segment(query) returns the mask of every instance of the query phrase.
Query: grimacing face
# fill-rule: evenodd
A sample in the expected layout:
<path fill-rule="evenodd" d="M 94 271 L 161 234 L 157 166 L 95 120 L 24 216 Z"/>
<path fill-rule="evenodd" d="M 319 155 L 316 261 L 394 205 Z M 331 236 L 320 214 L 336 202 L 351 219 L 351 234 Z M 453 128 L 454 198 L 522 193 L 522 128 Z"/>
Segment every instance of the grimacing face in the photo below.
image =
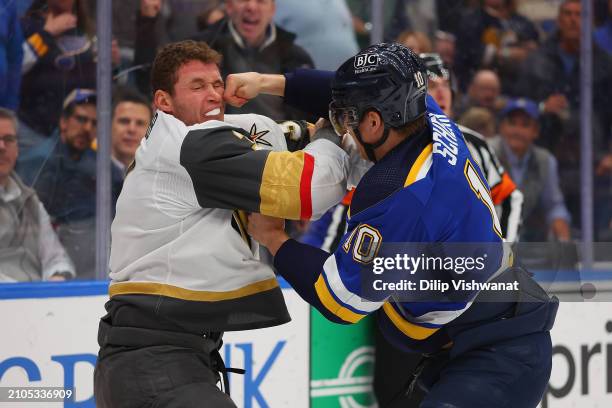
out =
<path fill-rule="evenodd" d="M 249 46 L 254 47 L 259 46 L 264 40 L 267 28 L 272 21 L 275 13 L 275 0 L 226 0 L 225 4 L 227 13 L 237 31 L 243 38 Z"/>
<path fill-rule="evenodd" d="M 0 185 L 4 185 L 8 179 L 9 175 L 14 168 L 18 155 L 18 147 L 16 139 L 17 135 L 14 124 L 10 119 L 0 118 Z M 14 142 L 7 141 L 7 139 L 14 139 Z"/>
<path fill-rule="evenodd" d="M 223 99 L 224 85 L 218 66 L 213 63 L 204 63 L 198 60 L 192 60 L 181 66 L 177 72 L 177 81 L 174 85 L 173 94 L 165 94 L 168 101 L 168 107 L 156 107 L 174 116 L 189 126 L 211 120 L 223 120 L 225 107 Z"/>

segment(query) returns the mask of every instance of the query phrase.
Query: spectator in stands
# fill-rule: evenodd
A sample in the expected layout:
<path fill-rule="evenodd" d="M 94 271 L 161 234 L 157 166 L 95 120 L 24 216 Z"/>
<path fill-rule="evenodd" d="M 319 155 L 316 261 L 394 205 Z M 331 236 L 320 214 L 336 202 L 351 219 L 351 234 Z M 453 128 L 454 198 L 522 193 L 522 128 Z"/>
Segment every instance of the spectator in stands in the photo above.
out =
<path fill-rule="evenodd" d="M 113 34 L 117 41 L 121 64 L 115 78 L 118 83 L 134 85 L 144 94 L 150 94 L 150 69 L 158 47 L 164 42 L 166 36 L 162 18 L 160 18 L 161 9 L 163 4 L 162 0 L 125 0 L 113 2 Z"/>
<path fill-rule="evenodd" d="M 408 30 L 401 32 L 395 41 L 404 45 L 413 50 L 416 54 L 423 53 L 431 53 L 432 49 L 432 45 L 430 40 L 427 35 L 422 32 Z"/>
<path fill-rule="evenodd" d="M 297 35 L 295 43 L 304 48 L 312 58 L 317 69 L 334 70 L 359 50 L 354 30 L 350 11 L 345 0 L 311 0 L 306 2 L 301 0 L 283 0 L 276 3 L 277 8 L 274 21 L 279 26 Z"/>
<path fill-rule="evenodd" d="M 480 107 L 488 109 L 494 116 L 498 113 L 504 103 L 501 97 L 501 82 L 496 72 L 488 69 L 482 69 L 475 74 L 472 81 L 469 85 L 467 92 L 457 106 L 457 111 L 460 115 L 471 107 Z"/>
<path fill-rule="evenodd" d="M 545 149 L 534 145 L 539 133 L 538 117 L 539 117 L 538 107 L 533 101 L 525 99 L 511 99 L 501 113 L 501 121 L 499 127 L 500 138 L 494 139 L 491 143 L 503 166 L 509 170 L 512 178 L 524 195 L 523 210 L 523 224 L 521 228 L 521 241 L 539 242 L 546 241 L 551 233 L 558 241 L 568 241 L 570 237 L 570 215 L 565 205 L 563 195 L 560 188 L 557 162 L 551 153 Z"/>
<path fill-rule="evenodd" d="M 560 6 L 557 19 L 558 31 L 525 61 L 518 86 L 520 94 L 539 102 L 541 111 L 541 137 L 538 144 L 551 150 L 558 161 L 562 189 L 575 227 L 580 227 L 580 185 L 580 56 L 581 0 L 564 0 Z M 593 67 L 592 74 L 593 104 L 592 117 L 594 162 L 591 168 L 598 169 L 610 162 L 610 130 L 612 126 L 612 58 L 594 42 L 593 47 Z M 594 202 L 610 201 L 610 173 L 601 172 L 594 182 L 602 188 L 596 188 Z M 605 222 L 600 228 L 610 228 Z"/>
<path fill-rule="evenodd" d="M 20 145 L 22 151 L 42 141 L 52 134 L 61 114 L 63 98 L 74 88 L 96 88 L 96 69 L 93 38 L 94 34 L 93 23 L 87 12 L 86 0 L 36 0 L 29 9 L 22 21 L 26 42 L 24 46 L 23 75 L 21 89 L 21 101 L 18 113 L 21 124 L 20 129 Z"/>
<path fill-rule="evenodd" d="M 223 0 L 164 0 L 163 9 L 164 26 L 167 34 L 167 41 L 172 42 L 179 41 L 191 38 L 198 33 L 201 15 L 206 13 L 219 7 L 223 2 Z"/>
<path fill-rule="evenodd" d="M 150 102 L 141 95 L 128 88 L 116 91 L 114 96 L 112 126 L 112 141 L 111 154 L 114 165 L 124 174 L 131 163 L 134 160 L 136 151 L 139 146 L 142 139 L 145 135 L 152 116 L 152 110 Z"/>
<path fill-rule="evenodd" d="M 78 276 L 82 278 L 93 278 L 95 267 L 96 162 L 96 155 L 90 146 L 96 135 L 96 108 L 94 90 L 75 89 L 66 98 L 63 105 L 64 110 L 59 122 L 59 134 L 47 142 L 51 147 L 43 145 L 35 147 L 26 159 L 19 161 L 18 171 L 25 182 L 35 189 L 57 228 L 58 236 L 75 264 Z M 112 165 L 112 206 L 113 210 L 122 184 L 122 173 Z"/>
<path fill-rule="evenodd" d="M 205 41 L 214 49 L 223 55 L 222 70 L 222 75 L 252 71 L 264 73 L 283 73 L 291 71 L 297 68 L 313 68 L 312 60 L 305 50 L 294 43 L 295 35 L 280 28 L 272 22 L 275 11 L 275 0 L 225 0 L 225 6 L 228 17 L 220 21 L 202 34 L 198 35 L 196 39 Z M 241 108 L 226 106 L 226 113 L 255 113 L 264 115 L 277 120 L 303 118 L 296 111 L 284 105 L 282 98 L 266 95 L 261 95 Z"/>
<path fill-rule="evenodd" d="M 0 0 L 0 107 L 4 107 L 13 110 L 17 108 L 19 100 L 19 88 L 21 80 L 21 67 L 23 56 L 22 45 L 23 41 L 21 28 L 18 18 L 16 5 L 13 0 Z"/>
<path fill-rule="evenodd" d="M 496 128 L 496 121 L 494 116 L 488 109 L 479 107 L 470 108 L 462 114 L 458 121 L 460 125 L 470 128 L 483 135 L 487 139 L 491 139 L 495 136 Z"/>
<path fill-rule="evenodd" d="M 224 6 L 222 0 L 211 0 L 206 2 L 208 7 L 198 14 L 196 21 L 197 27 L 197 31 L 204 31 L 214 24 L 226 17 Z"/>
<path fill-rule="evenodd" d="M 483 0 L 483 6 L 472 12 L 468 12 L 464 15 L 459 24 L 457 35 L 457 55 L 455 70 L 462 85 L 470 82 L 472 76 L 479 67 L 485 67 L 496 68 L 502 77 L 503 93 L 511 93 L 520 65 L 525 59 L 529 53 L 537 48 L 539 36 L 534 24 L 516 11 L 516 0 Z"/>
<path fill-rule="evenodd" d="M 449 69 L 454 70 L 454 64 L 456 48 L 456 36 L 448 32 L 438 30 L 434 36 L 433 48 L 435 53 L 439 54 L 441 58 L 444 63 Z"/>
<path fill-rule="evenodd" d="M 20 282 L 44 280 L 59 281 L 74 278 L 75 273 L 73 264 L 60 243 L 50 223 L 49 215 L 33 190 L 25 185 L 14 171 L 18 155 L 17 136 L 17 118 L 13 112 L 4 108 L 0 108 L 0 282 Z"/>

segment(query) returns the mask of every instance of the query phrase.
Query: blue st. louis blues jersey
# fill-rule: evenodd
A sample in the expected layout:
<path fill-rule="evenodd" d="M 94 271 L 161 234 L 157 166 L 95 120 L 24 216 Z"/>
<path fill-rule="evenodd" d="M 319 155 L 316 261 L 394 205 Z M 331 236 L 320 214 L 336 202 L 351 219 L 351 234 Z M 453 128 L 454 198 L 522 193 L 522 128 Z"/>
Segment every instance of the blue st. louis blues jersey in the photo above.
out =
<path fill-rule="evenodd" d="M 458 297 L 438 295 L 440 291 L 414 291 L 414 298 L 408 291 L 394 292 L 386 290 L 373 290 L 372 282 L 378 276 L 373 271 L 376 258 L 392 258 L 399 253 L 419 256 L 426 246 L 415 246 L 408 243 L 452 245 L 456 243 L 469 248 L 474 243 L 490 243 L 486 267 L 466 272 L 459 277 L 468 281 L 488 282 L 508 266 L 510 255 L 502 246 L 502 233 L 486 181 L 472 158 L 459 130 L 441 111 L 432 99 L 428 97 L 427 128 L 401 143 L 378 162 L 366 173 L 355 190 L 348 214 L 348 229 L 333 254 L 290 240 L 280 248 L 275 259 L 277 269 L 303 297 L 329 319 L 341 323 L 356 323 L 370 313 L 378 312 L 380 326 L 388 337 L 401 338 L 400 342 L 411 348 L 423 349 L 419 344 L 434 338 L 437 331 L 454 320 L 469 308 L 478 291 L 471 290 Z M 454 271 L 424 268 L 405 277 L 418 287 L 419 280 L 449 282 L 459 276 Z M 380 281 L 389 281 L 385 273 L 379 274 Z"/>

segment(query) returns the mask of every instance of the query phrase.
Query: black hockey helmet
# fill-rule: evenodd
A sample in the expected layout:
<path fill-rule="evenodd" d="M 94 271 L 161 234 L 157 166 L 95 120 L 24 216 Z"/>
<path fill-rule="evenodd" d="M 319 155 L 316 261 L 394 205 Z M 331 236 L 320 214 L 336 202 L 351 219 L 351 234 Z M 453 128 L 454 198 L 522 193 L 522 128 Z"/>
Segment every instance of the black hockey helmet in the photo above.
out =
<path fill-rule="evenodd" d="M 436 78 L 436 77 L 444 79 L 448 81 L 454 96 L 457 92 L 456 83 L 451 72 L 441 58 L 439 54 L 435 53 L 422 53 L 418 55 L 422 59 L 427 71 L 427 75 L 429 79 Z"/>
<path fill-rule="evenodd" d="M 330 105 L 330 119 L 337 133 L 341 135 L 351 126 L 360 142 L 364 146 L 369 157 L 374 161 L 373 150 L 387 140 L 389 128 L 399 128 L 423 116 L 426 112 L 427 78 L 426 69 L 419 57 L 407 47 L 397 43 L 380 43 L 369 47 L 349 59 L 339 67 L 332 82 L 332 101 Z M 370 110 L 375 110 L 380 114 L 385 125 L 385 131 L 382 138 L 375 144 L 364 143 L 358 131 L 357 127 L 364 114 Z"/>

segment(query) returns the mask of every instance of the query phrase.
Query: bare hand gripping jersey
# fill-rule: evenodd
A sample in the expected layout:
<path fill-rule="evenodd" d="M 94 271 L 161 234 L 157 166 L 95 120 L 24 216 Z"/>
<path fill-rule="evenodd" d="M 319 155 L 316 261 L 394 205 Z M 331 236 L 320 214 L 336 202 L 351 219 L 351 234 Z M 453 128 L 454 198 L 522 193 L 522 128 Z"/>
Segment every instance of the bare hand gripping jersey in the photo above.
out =
<path fill-rule="evenodd" d="M 117 204 L 117 214 L 112 226 L 110 303 L 106 306 L 113 317 L 113 325 L 182 330 L 196 333 L 257 328 L 281 324 L 290 320 L 278 283 L 271 268 L 259 260 L 257 243 L 250 240 L 245 231 L 245 211 L 292 219 L 317 217 L 341 200 L 346 188 L 348 157 L 342 149 L 327 139 L 314 140 L 302 151 L 288 152 L 282 128 L 269 118 L 257 115 L 225 115 L 225 122 L 211 121 L 188 127 L 171 115 L 159 111 L 148 135 L 137 151 L 135 164 L 127 177 Z"/>

